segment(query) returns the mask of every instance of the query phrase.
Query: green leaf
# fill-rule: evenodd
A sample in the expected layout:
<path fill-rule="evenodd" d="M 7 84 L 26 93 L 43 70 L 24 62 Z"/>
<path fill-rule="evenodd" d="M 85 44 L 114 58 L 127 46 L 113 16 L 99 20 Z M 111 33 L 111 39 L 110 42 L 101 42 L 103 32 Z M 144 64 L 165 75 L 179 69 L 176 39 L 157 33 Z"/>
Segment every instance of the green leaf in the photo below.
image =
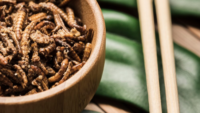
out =
<path fill-rule="evenodd" d="M 107 32 L 106 55 L 106 59 L 104 71 L 101 83 L 96 94 L 102 96 L 103 96 L 130 103 L 139 107 L 147 111 L 148 111 L 148 100 L 146 84 L 144 64 L 142 48 L 142 44 L 129 39 L 134 39 L 135 34 L 133 32 L 131 37 L 127 38 L 120 35 L 126 34 L 130 31 L 123 31 L 123 34 L 117 35 L 117 32 L 113 31 L 114 35 Z M 181 113 L 198 113 L 200 110 L 200 85 L 199 87 L 200 79 L 200 58 L 195 55 L 189 51 L 181 47 L 176 44 L 174 44 L 177 80 L 179 95 L 180 107 Z M 162 71 L 161 56 L 158 48 L 158 57 L 160 81 L 163 113 L 166 113 L 166 105 L 164 84 Z M 137 27 L 139 23 L 135 23 L 130 29 L 133 31 Z M 123 25 L 124 21 L 119 19 L 116 24 Z M 111 14 L 120 14 L 118 13 L 113 13 L 114 11 L 111 12 Z M 129 21 L 133 20 L 128 18 L 127 23 L 129 23 L 128 19 Z M 108 22 L 106 16 L 104 20 Z M 107 15 L 110 14 L 106 11 Z M 126 16 L 120 18 L 126 18 Z M 117 26 L 120 28 L 123 26 Z M 107 28 L 108 31 L 111 28 Z"/>
<path fill-rule="evenodd" d="M 170 0 L 170 2 L 171 12 L 173 16 L 193 16 L 200 17 L 200 0 Z M 137 8 L 137 0 L 98 0 L 99 3 L 104 5 L 106 4 L 111 6 L 111 5 L 127 7 L 130 10 L 136 8 Z"/>
<path fill-rule="evenodd" d="M 133 17 L 123 13 L 114 11 L 115 10 L 102 9 L 103 15 L 105 20 L 106 26 L 107 31 L 110 32 L 123 36 L 129 37 L 130 39 L 137 40 L 139 42 L 141 42 L 141 37 L 140 32 L 139 21 L 135 18 L 133 18 Z"/>

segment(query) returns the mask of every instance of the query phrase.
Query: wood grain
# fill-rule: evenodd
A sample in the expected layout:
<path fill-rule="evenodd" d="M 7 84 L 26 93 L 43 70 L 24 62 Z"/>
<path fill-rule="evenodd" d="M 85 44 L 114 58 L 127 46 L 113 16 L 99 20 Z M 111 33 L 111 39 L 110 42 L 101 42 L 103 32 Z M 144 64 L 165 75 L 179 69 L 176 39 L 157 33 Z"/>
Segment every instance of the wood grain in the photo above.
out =
<path fill-rule="evenodd" d="M 156 11 L 158 24 L 159 37 L 160 41 L 161 53 L 162 57 L 162 61 L 164 77 L 165 88 L 167 107 L 167 112 L 170 113 L 180 113 L 179 103 L 178 92 L 176 76 L 175 64 L 174 51 L 172 36 L 172 26 L 170 10 L 169 1 L 167 0 L 155 0 Z"/>
<path fill-rule="evenodd" d="M 89 59 L 82 69 L 73 76 L 68 80 L 62 84 L 56 87 L 44 92 L 28 96 L 16 97 L 0 97 L 0 113 L 77 113 L 81 112 L 90 101 L 94 95 L 96 91 L 100 81 L 102 74 L 104 65 L 105 57 L 105 26 L 103 16 L 100 8 L 96 0 L 73 0 L 69 5 L 74 8 L 76 13 L 83 21 L 87 26 L 87 28 L 91 28 L 94 29 L 94 38 L 92 42 L 92 51 L 91 55 Z"/>
<path fill-rule="evenodd" d="M 159 80 L 158 69 L 156 44 L 155 35 L 154 19 L 153 12 L 153 1 L 151 0 L 138 0 L 138 9 L 140 22 L 142 39 L 143 51 L 144 55 L 145 67 L 146 76 L 148 95 L 149 105 L 149 109 L 151 113 L 162 113 L 161 105 L 160 92 Z"/>

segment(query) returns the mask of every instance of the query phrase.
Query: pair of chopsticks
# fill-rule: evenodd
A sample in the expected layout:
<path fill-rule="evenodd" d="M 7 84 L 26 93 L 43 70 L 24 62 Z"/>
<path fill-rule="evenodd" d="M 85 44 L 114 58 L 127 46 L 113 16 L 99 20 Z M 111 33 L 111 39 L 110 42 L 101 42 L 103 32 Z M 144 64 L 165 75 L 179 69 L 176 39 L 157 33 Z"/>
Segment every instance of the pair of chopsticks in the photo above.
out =
<path fill-rule="evenodd" d="M 162 108 L 160 96 L 159 76 L 158 72 L 157 55 L 156 47 L 155 30 L 154 26 L 153 5 L 153 0 L 137 0 L 139 13 L 141 30 L 144 56 L 145 64 L 146 76 L 148 93 L 150 113 L 162 113 Z M 176 78 L 175 67 L 174 53 L 172 36 L 171 23 L 171 18 L 168 0 L 154 0 L 155 3 L 157 16 L 159 32 L 160 42 L 162 57 L 162 61 L 164 73 L 164 78 L 166 95 L 167 107 L 167 112 L 170 113 L 180 113 L 179 106 L 179 102 L 178 95 Z"/>

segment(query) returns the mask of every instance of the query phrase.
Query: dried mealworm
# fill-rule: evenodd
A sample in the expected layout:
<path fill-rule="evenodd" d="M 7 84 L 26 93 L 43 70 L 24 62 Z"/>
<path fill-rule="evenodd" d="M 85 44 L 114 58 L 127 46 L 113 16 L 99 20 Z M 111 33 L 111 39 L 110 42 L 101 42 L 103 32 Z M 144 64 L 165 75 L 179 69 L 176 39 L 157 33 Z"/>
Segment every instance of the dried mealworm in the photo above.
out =
<path fill-rule="evenodd" d="M 34 27 L 35 30 L 41 29 L 43 26 L 47 25 L 54 26 L 55 28 L 55 24 L 53 22 L 44 20 L 44 21 L 41 22 Z"/>
<path fill-rule="evenodd" d="M 8 34 L 9 34 L 10 38 L 11 37 L 15 44 L 17 49 L 18 53 L 21 54 L 21 48 L 18 40 L 17 39 L 17 38 L 14 32 L 8 29 L 4 29 L 6 30 L 2 31 Z M 14 52 L 14 54 L 15 54 L 15 53 Z"/>
<path fill-rule="evenodd" d="M 49 44 L 53 42 L 53 41 L 49 36 L 42 33 L 38 30 L 36 32 L 31 34 L 30 37 L 33 41 L 39 44 Z"/>
<path fill-rule="evenodd" d="M 43 7 L 41 7 L 33 1 L 30 1 L 29 3 L 29 7 L 31 11 L 36 12 L 38 12 L 42 10 L 41 8 Z"/>
<path fill-rule="evenodd" d="M 48 66 L 46 68 L 48 72 L 48 75 L 51 76 L 55 75 L 56 73 L 54 69 Z"/>
<path fill-rule="evenodd" d="M 4 57 L 0 52 L 0 65 L 4 65 L 4 66 L 8 64 L 8 61 L 9 63 L 11 59 L 10 56 L 8 56 Z"/>
<path fill-rule="evenodd" d="M 61 26 L 63 30 L 64 28 L 65 32 L 69 32 L 69 31 L 66 27 L 61 17 L 60 18 L 60 14 L 58 12 L 54 11 L 53 13 L 54 17 L 54 20 L 56 24 L 56 26 L 60 27 Z M 55 31 L 55 30 L 54 29 L 54 31 Z"/>
<path fill-rule="evenodd" d="M 86 62 L 83 62 L 79 64 L 72 67 L 71 72 L 71 74 L 73 74 L 80 70 L 83 66 L 85 63 Z"/>
<path fill-rule="evenodd" d="M 12 24 L 12 16 L 10 15 L 6 17 L 5 20 L 6 26 L 11 26 Z"/>
<path fill-rule="evenodd" d="M 33 79 L 37 76 L 35 71 L 31 68 L 28 69 L 28 74 L 27 75 L 28 81 L 33 81 Z"/>
<path fill-rule="evenodd" d="M 56 49 L 56 45 L 54 40 L 53 42 L 46 47 L 42 48 L 39 49 L 39 53 L 45 56 L 47 56 Z M 53 39 L 52 38 L 52 40 L 53 40 Z"/>
<path fill-rule="evenodd" d="M 63 0 L 59 5 L 59 7 L 62 7 L 66 5 L 70 0 Z"/>
<path fill-rule="evenodd" d="M 13 87 L 13 83 L 11 82 L 9 78 L 8 78 L 0 72 L 0 84 L 11 87 Z"/>
<path fill-rule="evenodd" d="M 44 91 L 42 88 L 41 83 L 43 79 L 43 76 L 41 75 L 40 74 L 37 78 L 32 81 L 32 85 L 37 86 L 37 87 L 40 92 Z"/>
<path fill-rule="evenodd" d="M 66 10 L 68 18 L 68 22 L 67 20 L 68 25 L 72 28 L 74 27 L 83 32 L 84 31 L 87 29 L 85 27 L 87 26 L 83 26 L 83 27 L 78 25 L 75 20 L 75 17 L 74 12 L 71 8 L 67 7 Z"/>
<path fill-rule="evenodd" d="M 24 7 L 20 9 L 19 9 L 17 14 L 18 16 L 16 23 L 15 29 L 14 30 L 16 34 L 18 40 L 21 40 L 22 36 L 22 28 L 25 21 L 26 13 L 27 13 L 25 8 Z"/>
<path fill-rule="evenodd" d="M 56 51 L 56 58 L 58 63 L 61 63 L 62 62 L 64 58 L 63 55 L 63 51 L 61 51 L 61 47 L 59 45 L 56 49 L 57 53 Z"/>
<path fill-rule="evenodd" d="M 54 65 L 55 69 L 59 70 L 60 68 L 60 66 L 56 58 L 54 58 Z"/>
<path fill-rule="evenodd" d="M 87 61 L 90 55 L 92 48 L 92 44 L 91 43 L 87 43 L 85 47 L 84 53 L 83 56 L 82 61 Z"/>
<path fill-rule="evenodd" d="M 35 14 L 28 18 L 31 22 L 32 21 L 39 19 L 39 18 L 47 16 L 47 14 L 42 12 L 40 13 Z"/>
<path fill-rule="evenodd" d="M 36 94 L 37 92 L 36 88 L 33 89 L 29 91 L 29 92 L 24 95 L 27 95 Z"/>
<path fill-rule="evenodd" d="M 7 50 L 3 45 L 2 41 L 0 41 L 0 52 L 5 56 L 7 56 L 8 53 Z"/>
<path fill-rule="evenodd" d="M 75 43 L 73 47 L 73 48 L 77 53 L 78 54 L 83 53 L 83 52 L 85 48 L 85 44 L 82 42 L 78 42 L 80 43 Z"/>
<path fill-rule="evenodd" d="M 31 45 L 33 53 L 31 61 L 33 62 L 33 63 L 41 61 L 40 60 L 40 59 L 38 51 L 38 46 L 36 42 Z"/>
<path fill-rule="evenodd" d="M 81 63 L 73 60 L 72 59 L 72 63 L 75 65 L 79 65 Z"/>
<path fill-rule="evenodd" d="M 41 31 L 47 35 L 51 35 L 48 33 L 48 30 L 52 30 L 51 31 L 55 29 L 55 26 L 50 25 L 46 25 L 40 29 Z"/>
<path fill-rule="evenodd" d="M 63 75 L 63 77 L 59 82 L 59 84 L 63 83 L 65 81 L 69 78 L 69 76 L 71 73 L 71 69 L 73 65 L 72 62 L 69 62 L 68 67 L 66 71 Z"/>
<path fill-rule="evenodd" d="M 37 61 L 37 66 L 41 68 L 45 75 L 49 74 L 48 73 L 48 71 L 43 63 L 42 64 L 40 60 L 38 63 Z"/>
<path fill-rule="evenodd" d="M 15 83 L 20 83 L 20 81 L 17 77 L 16 75 L 15 77 L 15 73 L 10 69 L 1 67 L 0 70 L 0 72 L 4 74 L 8 77 Z"/>
<path fill-rule="evenodd" d="M 62 77 L 68 66 L 68 59 L 64 59 L 61 64 L 61 67 L 59 71 L 53 76 L 48 79 L 49 83 L 53 83 L 59 81 Z"/>
<path fill-rule="evenodd" d="M 21 84 L 24 89 L 27 85 L 28 83 L 28 80 L 26 74 L 23 70 L 19 65 L 14 65 L 14 67 L 20 75 L 22 77 L 23 83 Z"/>
<path fill-rule="evenodd" d="M 34 21 L 33 21 L 28 25 L 24 31 L 20 45 L 21 45 L 22 53 L 22 61 L 20 61 L 20 63 L 23 69 L 25 69 L 27 72 L 28 68 L 29 60 L 29 55 L 28 55 L 30 51 L 30 41 L 29 39 L 30 33 L 37 23 L 37 22 L 41 21 L 41 20 L 46 18 L 47 17 L 42 17 L 38 19 Z"/>
<path fill-rule="evenodd" d="M 68 55 L 71 57 L 73 58 L 71 59 L 77 60 L 75 61 L 81 62 L 81 60 L 77 53 L 76 53 L 70 45 L 65 42 L 64 42 L 59 39 L 55 39 L 56 42 L 65 47 L 69 49 Z"/>
<path fill-rule="evenodd" d="M 42 87 L 44 90 L 45 91 L 49 89 L 48 84 L 48 78 L 45 76 L 42 81 L 41 83 Z"/>
<path fill-rule="evenodd" d="M 17 1 L 15 0 L 0 0 L 0 5 L 9 4 L 13 5 L 16 4 Z"/>
<path fill-rule="evenodd" d="M 15 5 L 15 9 L 20 9 L 24 7 L 26 5 L 25 2 L 21 2 Z"/>

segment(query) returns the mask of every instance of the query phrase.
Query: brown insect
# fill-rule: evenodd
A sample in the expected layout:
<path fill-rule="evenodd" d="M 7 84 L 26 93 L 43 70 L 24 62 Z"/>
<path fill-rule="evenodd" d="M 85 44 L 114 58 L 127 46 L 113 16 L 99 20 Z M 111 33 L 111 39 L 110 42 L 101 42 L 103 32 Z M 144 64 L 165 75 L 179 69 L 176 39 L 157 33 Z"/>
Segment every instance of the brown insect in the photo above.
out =
<path fill-rule="evenodd" d="M 48 76 L 52 76 L 56 74 L 55 70 L 52 68 L 48 66 L 46 68 L 48 72 Z"/>
<path fill-rule="evenodd" d="M 75 20 L 75 18 L 74 11 L 69 7 L 67 7 L 66 10 L 68 18 L 68 22 L 67 20 L 68 25 L 72 28 L 74 27 L 83 32 L 86 30 L 86 26 L 82 26 L 84 27 L 78 25 Z"/>
<path fill-rule="evenodd" d="M 55 26 L 50 25 L 46 25 L 40 29 L 41 31 L 47 35 L 49 35 L 51 34 L 47 31 L 51 30 L 51 31 L 55 29 Z"/>
<path fill-rule="evenodd" d="M 68 59 L 64 59 L 61 64 L 61 67 L 59 71 L 53 76 L 48 79 L 49 83 L 53 83 L 59 81 L 62 77 L 68 66 Z"/>
<path fill-rule="evenodd" d="M 6 22 L 0 22 L 0 26 L 7 27 L 7 26 Z"/>
<path fill-rule="evenodd" d="M 7 48 L 5 48 L 1 40 L 0 43 L 0 52 L 4 55 L 2 56 L 7 56 L 8 52 L 7 53 Z"/>
<path fill-rule="evenodd" d="M 58 12 L 54 11 L 53 13 L 54 17 L 54 20 L 56 24 L 57 28 L 57 29 L 61 27 L 62 27 L 63 30 L 65 30 L 65 32 L 69 32 L 69 31 L 66 27 L 61 17 L 60 18 L 60 14 Z M 56 31 L 55 29 L 54 31 Z"/>
<path fill-rule="evenodd" d="M 28 16 L 28 20 L 33 21 L 41 18 L 42 17 L 43 17 L 47 16 L 47 14 L 43 12 L 39 13 L 33 15 L 29 17 Z"/>
<path fill-rule="evenodd" d="M 19 85 L 20 81 L 15 75 L 15 74 L 11 69 L 5 68 L 1 66 L 0 67 L 0 72 L 4 74 L 11 79 L 12 82 L 17 83 L 18 83 Z"/>
<path fill-rule="evenodd" d="M 62 7 L 66 5 L 70 0 L 63 0 L 59 5 L 59 7 Z"/>
<path fill-rule="evenodd" d="M 26 74 L 23 70 L 19 65 L 14 65 L 14 67 L 17 71 L 21 77 L 23 81 L 23 83 L 21 83 L 22 87 L 25 88 L 27 86 L 28 82 L 28 80 Z"/>
<path fill-rule="evenodd" d="M 44 91 L 42 88 L 41 83 L 43 79 L 43 76 L 41 75 L 40 74 L 37 78 L 32 81 L 32 85 L 37 86 L 37 87 L 39 91 L 40 92 Z"/>
<path fill-rule="evenodd" d="M 33 53 L 31 61 L 33 62 L 33 63 L 41 61 L 40 60 L 40 59 L 38 51 L 38 46 L 36 42 L 31 45 Z"/>
<path fill-rule="evenodd" d="M 63 78 L 59 81 L 59 85 L 60 84 L 67 80 L 69 77 L 71 73 L 71 69 L 73 65 L 72 62 L 69 62 L 68 67 L 66 71 L 63 75 Z"/>
<path fill-rule="evenodd" d="M 84 65 L 86 63 L 84 62 L 81 63 L 72 67 L 71 72 L 71 74 L 73 74 L 80 70 Z"/>
<path fill-rule="evenodd" d="M 12 58 L 13 57 L 9 56 L 4 57 L 0 52 L 0 65 L 4 65 L 4 66 L 8 64 L 8 61 L 9 63 Z"/>
<path fill-rule="evenodd" d="M 92 48 L 92 44 L 91 43 L 87 43 L 85 47 L 84 53 L 83 56 L 82 61 L 87 61 L 90 55 Z"/>
<path fill-rule="evenodd" d="M 44 20 L 44 21 L 41 22 L 34 27 L 35 30 L 39 29 L 46 25 L 49 25 L 55 27 L 55 24 L 53 22 Z"/>
<path fill-rule="evenodd" d="M 60 63 L 62 62 L 64 58 L 63 55 L 63 49 L 62 51 L 60 46 L 59 45 L 56 49 L 57 52 L 56 55 L 57 62 Z"/>
<path fill-rule="evenodd" d="M 83 52 L 85 48 L 85 44 L 82 42 L 78 42 L 80 43 L 75 43 L 73 47 L 73 48 L 77 53 L 78 54 L 83 53 Z"/>
<path fill-rule="evenodd" d="M 24 95 L 27 95 L 36 94 L 37 92 L 36 88 L 33 89 L 29 91 L 29 92 Z"/>
<path fill-rule="evenodd" d="M 29 82 L 32 81 L 33 81 L 33 79 L 37 76 L 35 71 L 31 68 L 29 68 L 28 71 L 27 77 Z"/>
<path fill-rule="evenodd" d="M 28 25 L 24 31 L 20 45 L 21 45 L 22 53 L 22 61 L 19 62 L 22 68 L 23 69 L 27 71 L 28 70 L 29 60 L 29 55 L 28 55 L 30 51 L 30 41 L 29 39 L 30 33 L 38 22 L 46 18 L 47 17 L 42 17 L 38 19 L 34 21 L 33 21 Z"/>
<path fill-rule="evenodd" d="M 40 60 L 38 63 L 37 61 L 37 65 L 40 69 L 41 67 L 41 70 L 45 73 L 43 74 L 48 75 L 48 71 L 43 63 L 42 64 Z"/>
<path fill-rule="evenodd" d="M 52 42 L 52 43 L 48 45 L 48 46 L 44 48 L 40 48 L 39 51 L 39 53 L 45 56 L 49 56 L 48 55 L 55 50 L 56 46 L 55 42 Z M 53 39 L 52 38 L 52 40 L 53 40 Z"/>
<path fill-rule="evenodd" d="M 11 79 L 9 79 L 4 75 L 0 72 L 0 84 L 11 87 L 13 87 L 13 83 L 9 80 Z"/>
<path fill-rule="evenodd" d="M 16 23 L 15 27 L 14 25 L 14 30 L 16 34 L 18 40 L 21 40 L 22 36 L 22 28 L 25 21 L 26 13 L 27 13 L 25 8 L 20 8 L 22 9 L 19 9 L 17 14 L 18 16 Z"/>

